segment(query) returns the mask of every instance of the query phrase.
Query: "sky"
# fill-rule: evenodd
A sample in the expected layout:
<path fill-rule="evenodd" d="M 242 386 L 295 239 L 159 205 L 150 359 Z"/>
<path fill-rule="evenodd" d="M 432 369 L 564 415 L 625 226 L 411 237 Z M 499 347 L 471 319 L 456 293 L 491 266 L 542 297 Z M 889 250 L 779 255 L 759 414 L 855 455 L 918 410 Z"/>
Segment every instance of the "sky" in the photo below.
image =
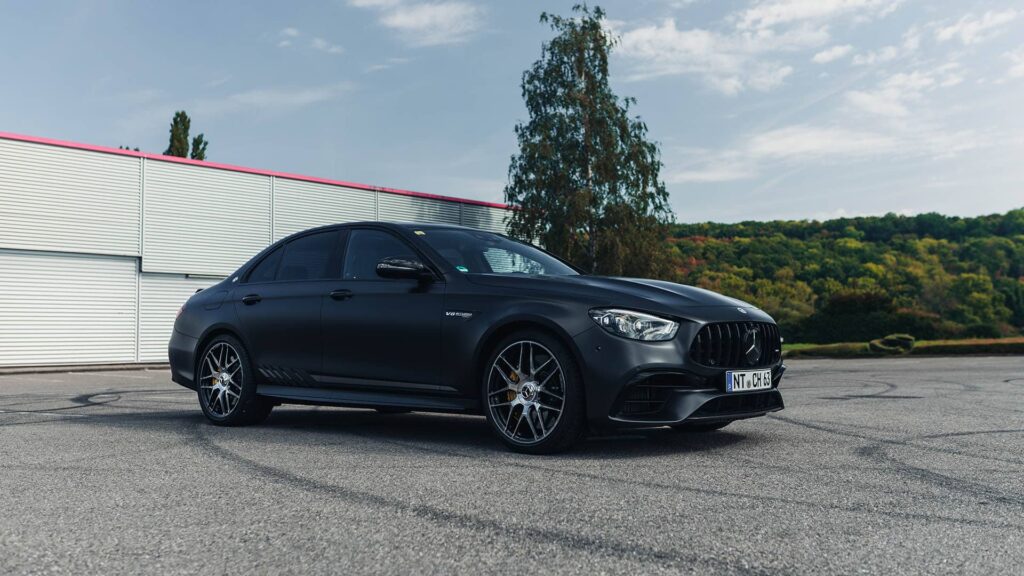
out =
<path fill-rule="evenodd" d="M 0 131 L 163 152 L 173 111 L 185 109 L 192 117 L 192 133 L 203 132 L 210 142 L 207 159 L 219 162 L 492 201 L 502 201 L 510 157 L 517 151 L 513 127 L 528 117 L 519 90 L 522 72 L 538 59 L 551 30 L 538 21 L 542 11 L 568 15 L 574 2 L 451 0 L 336 0 L 273 2 L 0 1 Z M 610 62 L 615 93 L 638 99 L 633 111 L 647 123 L 651 138 L 660 144 L 664 178 L 678 222 L 832 218 L 842 216 L 932 212 L 968 216 L 1024 207 L 1024 4 L 1018 1 L 828 0 L 611 0 L 599 3 L 607 12 L 609 30 L 620 38 Z"/>

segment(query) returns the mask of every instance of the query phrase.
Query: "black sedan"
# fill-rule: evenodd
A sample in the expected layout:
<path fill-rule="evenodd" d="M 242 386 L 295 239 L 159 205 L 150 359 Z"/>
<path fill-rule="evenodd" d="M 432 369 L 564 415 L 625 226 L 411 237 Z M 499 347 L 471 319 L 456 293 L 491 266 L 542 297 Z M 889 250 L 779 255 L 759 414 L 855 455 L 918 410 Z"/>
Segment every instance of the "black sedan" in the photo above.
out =
<path fill-rule="evenodd" d="M 749 304 L 701 289 L 662 281 L 590 276 L 536 247 L 496 234 L 454 226 L 368 222 L 329 226 L 298 233 L 271 245 L 223 281 L 192 296 L 179 313 L 168 350 L 174 381 L 197 391 L 201 409 L 211 422 L 223 425 L 253 424 L 265 419 L 275 405 L 290 403 L 374 408 L 382 412 L 427 411 L 484 414 L 498 437 L 514 450 L 540 454 L 566 449 L 591 430 L 667 426 L 686 431 L 713 431 L 739 419 L 758 416 L 784 408 L 778 385 L 783 373 L 780 332 L 770 316 Z"/>

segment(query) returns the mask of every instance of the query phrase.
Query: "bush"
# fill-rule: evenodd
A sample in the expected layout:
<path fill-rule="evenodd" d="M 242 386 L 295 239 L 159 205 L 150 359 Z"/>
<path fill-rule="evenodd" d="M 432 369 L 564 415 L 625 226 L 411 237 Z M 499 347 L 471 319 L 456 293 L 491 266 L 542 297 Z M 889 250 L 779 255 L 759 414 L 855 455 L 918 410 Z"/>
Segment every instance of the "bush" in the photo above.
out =
<path fill-rule="evenodd" d="M 1024 337 L 988 339 L 944 340 L 921 342 L 909 353 L 916 355 L 930 355 L 999 354 L 1024 355 Z"/>
<path fill-rule="evenodd" d="M 784 358 L 809 357 L 846 358 L 867 357 L 876 357 L 907 354 L 916 355 L 973 355 L 978 354 L 999 355 L 1003 354 L 1024 355 L 1024 337 L 989 339 L 940 340 L 928 341 L 916 341 L 906 334 L 894 334 L 866 343 L 842 343 L 819 345 L 797 344 L 784 344 Z"/>
<path fill-rule="evenodd" d="M 859 357 L 868 357 L 878 355 L 869 349 L 868 345 L 864 343 L 836 343 L 795 348 L 785 350 L 784 356 L 787 358 L 804 357 L 854 358 Z"/>
<path fill-rule="evenodd" d="M 986 324 L 980 323 L 978 324 L 971 324 L 964 329 L 962 335 L 968 338 L 998 338 L 1003 336 L 1002 331 L 998 325 L 992 324 Z"/>
<path fill-rule="evenodd" d="M 875 352 L 886 354 L 904 354 L 909 353 L 914 346 L 915 338 L 908 334 L 897 334 L 892 334 L 880 339 L 871 340 L 868 344 L 869 349 Z"/>

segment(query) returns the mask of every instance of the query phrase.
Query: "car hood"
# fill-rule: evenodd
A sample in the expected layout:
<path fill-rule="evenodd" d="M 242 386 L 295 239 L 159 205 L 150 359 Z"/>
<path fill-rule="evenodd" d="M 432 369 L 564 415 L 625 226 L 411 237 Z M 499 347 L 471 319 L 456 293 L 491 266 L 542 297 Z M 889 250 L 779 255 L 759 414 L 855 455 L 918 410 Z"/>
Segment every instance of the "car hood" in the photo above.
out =
<path fill-rule="evenodd" d="M 620 306 L 636 305 L 637 300 L 649 303 L 645 308 L 669 312 L 683 308 L 729 307 L 734 308 L 757 309 L 751 304 L 707 290 L 691 286 L 657 280 L 583 275 L 573 276 L 542 276 L 479 274 L 469 276 L 470 281 L 477 284 L 533 291 L 542 291 L 557 295 L 595 300 L 599 305 Z"/>

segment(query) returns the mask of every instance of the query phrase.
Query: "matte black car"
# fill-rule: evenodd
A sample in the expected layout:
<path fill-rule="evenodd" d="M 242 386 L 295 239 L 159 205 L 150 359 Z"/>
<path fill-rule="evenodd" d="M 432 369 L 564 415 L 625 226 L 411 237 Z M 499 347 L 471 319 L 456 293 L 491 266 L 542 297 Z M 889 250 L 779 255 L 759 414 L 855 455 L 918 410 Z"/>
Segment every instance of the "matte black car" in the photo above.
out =
<path fill-rule="evenodd" d="M 222 282 L 191 297 L 178 315 L 168 350 L 174 382 L 196 390 L 202 411 L 213 423 L 227 425 L 253 424 L 266 418 L 275 404 L 290 403 L 375 408 L 382 412 L 425 411 L 483 414 L 503 443 L 520 452 L 543 453 L 566 449 L 588 432 L 618 428 L 670 426 L 684 431 L 708 431 L 784 408 L 778 385 L 783 373 L 780 332 L 770 316 L 753 306 L 703 289 L 661 281 L 587 275 L 541 249 L 497 234 L 453 226 L 367 222 L 329 226 L 300 232 L 271 245 Z"/>

